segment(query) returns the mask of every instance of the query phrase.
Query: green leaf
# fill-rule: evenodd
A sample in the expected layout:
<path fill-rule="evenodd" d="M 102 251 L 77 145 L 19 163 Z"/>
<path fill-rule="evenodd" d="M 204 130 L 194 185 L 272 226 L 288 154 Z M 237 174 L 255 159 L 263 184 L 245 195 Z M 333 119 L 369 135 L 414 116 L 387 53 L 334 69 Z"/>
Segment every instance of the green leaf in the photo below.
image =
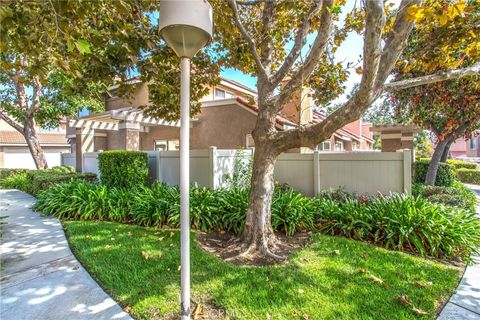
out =
<path fill-rule="evenodd" d="M 82 54 L 91 53 L 90 47 L 90 43 L 86 42 L 88 41 L 81 39 L 76 42 L 76 44 L 77 50 Z"/>

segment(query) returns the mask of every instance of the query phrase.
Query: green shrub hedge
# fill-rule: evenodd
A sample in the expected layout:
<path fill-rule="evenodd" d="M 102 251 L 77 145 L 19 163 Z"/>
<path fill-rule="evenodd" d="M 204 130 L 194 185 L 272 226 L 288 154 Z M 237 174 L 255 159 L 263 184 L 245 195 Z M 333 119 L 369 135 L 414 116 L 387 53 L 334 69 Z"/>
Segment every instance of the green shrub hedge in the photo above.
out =
<path fill-rule="evenodd" d="M 450 187 L 455 179 L 455 170 L 454 166 L 448 163 L 439 163 L 435 184 L 437 186 L 441 186 Z M 424 183 L 430 162 L 431 161 L 422 159 L 414 162 L 414 183 Z"/>
<path fill-rule="evenodd" d="M 4 168 L 0 168 L 0 181 L 9 177 L 17 174 L 22 173 L 29 171 L 28 169 L 14 169 Z"/>
<path fill-rule="evenodd" d="M 447 160 L 447 163 L 453 165 L 455 169 L 465 168 L 468 169 L 478 169 L 478 165 L 475 163 L 458 160 Z"/>
<path fill-rule="evenodd" d="M 96 180 L 96 175 L 92 173 L 80 173 L 72 172 L 70 167 L 55 167 L 51 169 L 41 170 L 19 170 L 5 178 L 0 180 L 0 187 L 5 188 L 18 189 L 34 195 L 36 195 L 45 190 L 57 184 L 69 182 L 76 180 L 82 180 L 92 182 Z"/>
<path fill-rule="evenodd" d="M 146 184 L 148 176 L 148 156 L 145 152 L 133 151 L 114 150 L 102 152 L 98 155 L 100 176 L 103 184 L 110 188 L 135 188 L 143 186 Z"/>
<path fill-rule="evenodd" d="M 434 203 L 441 203 L 450 206 L 456 206 L 462 208 L 471 212 L 475 212 L 477 203 L 477 198 L 475 192 L 467 188 L 461 183 L 455 180 L 451 187 L 433 186 L 426 186 L 422 184 L 414 184 L 412 188 L 412 194 L 416 197 L 420 196 Z"/>
<path fill-rule="evenodd" d="M 475 169 L 471 169 L 461 168 L 456 170 L 456 174 L 457 172 L 457 177 L 461 182 L 480 185 L 480 170 Z"/>
<path fill-rule="evenodd" d="M 341 201 L 337 201 L 330 195 L 316 198 L 304 197 L 297 191 L 287 187 L 276 187 L 272 204 L 272 225 L 276 230 L 289 234 L 302 230 L 317 230 L 373 243 L 397 250 L 405 250 L 436 257 L 468 259 L 469 255 L 477 250 L 480 245 L 480 220 L 471 212 L 458 208 L 432 203 L 422 197 L 410 197 L 403 195 L 394 195 L 374 198 L 364 201 L 349 197 L 342 197 Z M 39 194 L 35 208 L 45 214 L 51 214 L 63 219 L 95 219 L 130 222 L 145 226 L 162 226 L 178 227 L 180 223 L 179 196 L 179 189 L 155 182 L 151 188 L 143 187 L 129 190 L 107 187 L 97 184 L 75 181 L 70 183 L 57 185 Z M 249 189 L 213 190 L 205 188 L 191 188 L 191 222 L 193 227 L 205 231 L 215 229 L 241 232 L 245 223 Z"/>

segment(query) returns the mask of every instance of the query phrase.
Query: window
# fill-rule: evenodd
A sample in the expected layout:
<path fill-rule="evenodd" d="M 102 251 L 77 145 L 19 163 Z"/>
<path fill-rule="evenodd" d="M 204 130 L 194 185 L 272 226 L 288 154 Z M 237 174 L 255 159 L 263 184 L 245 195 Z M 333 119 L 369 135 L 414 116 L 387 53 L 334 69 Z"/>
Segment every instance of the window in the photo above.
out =
<path fill-rule="evenodd" d="M 154 144 L 154 150 L 157 151 L 172 151 L 179 150 L 179 140 L 156 140 Z"/>
<path fill-rule="evenodd" d="M 230 99 L 235 97 L 236 96 L 232 93 L 226 91 L 222 89 L 216 88 L 215 89 L 215 100 Z"/>
<path fill-rule="evenodd" d="M 360 145 L 356 142 L 353 142 L 352 145 L 352 149 L 354 150 L 356 150 L 360 149 L 359 146 Z"/>
<path fill-rule="evenodd" d="M 329 141 L 325 141 L 323 142 L 317 146 L 318 150 L 321 151 L 330 151 L 331 149 L 331 142 Z"/>
<path fill-rule="evenodd" d="M 226 94 L 225 90 L 219 89 L 215 89 L 215 98 L 224 99 L 225 99 L 225 94 Z"/>
<path fill-rule="evenodd" d="M 335 151 L 343 151 L 343 142 L 336 142 L 335 145 Z"/>
<path fill-rule="evenodd" d="M 475 137 L 472 137 L 470 140 L 470 149 L 473 150 L 477 148 L 477 139 L 479 138 Z"/>
<path fill-rule="evenodd" d="M 39 132 L 46 133 L 56 133 L 60 132 L 60 128 L 59 127 L 47 128 L 40 127 L 39 130 Z"/>
<path fill-rule="evenodd" d="M 253 138 L 251 134 L 247 134 L 246 137 L 246 147 L 249 148 L 254 147 L 255 144 Z"/>

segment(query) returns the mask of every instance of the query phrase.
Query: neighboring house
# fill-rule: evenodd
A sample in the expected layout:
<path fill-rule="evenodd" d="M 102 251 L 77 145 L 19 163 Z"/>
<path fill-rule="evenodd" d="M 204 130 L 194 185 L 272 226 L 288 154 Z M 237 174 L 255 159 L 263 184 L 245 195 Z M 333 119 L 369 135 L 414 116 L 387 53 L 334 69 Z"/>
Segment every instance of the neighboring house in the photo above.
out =
<path fill-rule="evenodd" d="M 465 138 L 458 139 L 451 145 L 450 150 L 450 157 L 454 159 L 459 158 L 480 158 L 480 132 L 476 132 L 476 135 L 475 135 L 469 139 L 463 139 Z"/>
<path fill-rule="evenodd" d="M 0 168 L 27 168 L 34 169 L 35 165 L 24 137 L 6 122 L 0 119 Z M 46 153 L 47 162 L 50 167 L 60 165 L 60 153 L 70 152 L 70 147 L 65 136 L 66 130 L 66 122 L 62 122 L 59 128 L 51 129 L 43 129 L 39 127 L 36 128 L 37 134 L 44 152 Z"/>
<path fill-rule="evenodd" d="M 180 125 L 179 121 L 167 121 L 160 119 L 154 119 L 143 114 L 139 107 L 148 104 L 148 86 L 137 79 L 133 79 L 131 84 L 137 86 L 132 98 L 127 99 L 116 96 L 114 90 L 110 92 L 112 96 L 106 99 L 106 112 L 84 115 L 74 119 L 70 120 L 66 135 L 71 146 L 72 153 L 76 153 L 77 168 L 81 169 L 82 153 L 117 149 L 150 151 L 151 150 L 175 150 L 179 148 Z M 201 149 L 213 146 L 225 149 L 232 149 L 253 147 L 254 143 L 251 134 L 257 120 L 257 107 L 253 103 L 257 97 L 257 92 L 237 82 L 222 77 L 220 83 L 209 90 L 209 94 L 201 99 L 202 106 L 201 112 L 192 119 L 191 124 L 190 145 L 192 149 Z M 332 136 L 330 150 L 322 143 L 322 150 L 350 151 L 355 150 L 368 150 L 372 148 L 373 140 L 370 132 L 366 129 L 369 125 L 356 121 L 342 129 Z M 315 112 L 311 99 L 307 98 L 300 101 L 293 99 L 282 111 L 276 120 L 277 130 L 288 130 L 305 123 L 317 123 L 323 119 L 321 113 Z M 302 112 L 295 111 L 301 105 Z M 312 151 L 301 149 L 302 152 Z"/>

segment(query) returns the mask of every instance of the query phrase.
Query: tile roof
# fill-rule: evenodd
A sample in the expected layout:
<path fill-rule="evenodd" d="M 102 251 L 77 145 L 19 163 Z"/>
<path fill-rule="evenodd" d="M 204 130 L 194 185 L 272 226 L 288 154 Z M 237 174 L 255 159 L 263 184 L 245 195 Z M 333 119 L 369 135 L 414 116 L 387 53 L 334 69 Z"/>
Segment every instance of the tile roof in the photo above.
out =
<path fill-rule="evenodd" d="M 258 106 L 250 103 L 246 100 L 242 98 L 238 97 L 236 97 L 237 103 L 238 101 L 241 105 L 246 107 L 257 113 L 258 111 Z M 277 115 L 276 120 L 277 124 L 282 126 L 285 125 L 293 126 L 297 126 L 297 124 L 281 116 Z"/>
<path fill-rule="evenodd" d="M 374 140 L 368 137 L 364 136 L 365 135 L 360 136 L 347 129 L 345 127 L 338 129 L 333 135 L 339 138 L 343 137 L 341 136 L 347 137 L 351 139 L 353 139 L 357 141 L 366 140 L 369 142 L 373 143 L 375 141 Z M 318 123 L 326 119 L 326 116 L 322 113 L 314 110 L 313 115 L 313 119 L 314 123 Z"/>
<path fill-rule="evenodd" d="M 0 130 L 0 145 L 12 145 L 25 146 L 27 145 L 25 139 L 22 134 L 16 131 Z M 37 133 L 41 145 L 56 145 L 63 146 L 63 145 L 67 146 L 69 145 L 66 138 L 64 133 Z"/>

